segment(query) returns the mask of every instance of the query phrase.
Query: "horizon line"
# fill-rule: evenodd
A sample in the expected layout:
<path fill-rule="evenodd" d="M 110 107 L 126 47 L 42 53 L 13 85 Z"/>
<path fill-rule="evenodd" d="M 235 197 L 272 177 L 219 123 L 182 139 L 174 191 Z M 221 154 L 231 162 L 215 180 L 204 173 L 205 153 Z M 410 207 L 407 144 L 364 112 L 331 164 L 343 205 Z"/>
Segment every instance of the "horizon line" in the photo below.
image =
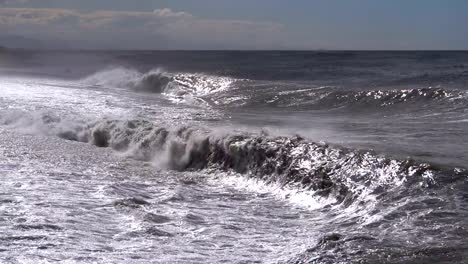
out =
<path fill-rule="evenodd" d="M 120 52 L 126 51 L 141 52 L 206 52 L 428 52 L 432 51 L 461 52 L 468 52 L 468 48 L 466 49 L 322 49 L 324 48 L 316 49 L 124 49 L 86 48 L 73 48 L 55 49 L 40 48 L 36 49 L 32 48 L 13 48 L 2 46 L 0 44 L 0 49 L 15 51 L 63 51 L 86 52 L 95 52 L 99 51 Z"/>

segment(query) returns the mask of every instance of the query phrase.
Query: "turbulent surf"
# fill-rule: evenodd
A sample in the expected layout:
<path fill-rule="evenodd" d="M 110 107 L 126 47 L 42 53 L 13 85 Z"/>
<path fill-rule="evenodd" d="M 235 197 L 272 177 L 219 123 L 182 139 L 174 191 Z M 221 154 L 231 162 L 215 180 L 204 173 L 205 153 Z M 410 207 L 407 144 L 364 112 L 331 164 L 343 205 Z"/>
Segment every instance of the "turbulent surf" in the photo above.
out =
<path fill-rule="evenodd" d="M 68 261 L 72 262 L 251 263 L 463 263 L 468 256 L 468 174 L 467 170 L 468 86 L 468 52 L 68 52 L 2 51 L 7 59 L 0 66 L 0 137 L 2 158 L 0 169 L 4 178 L 0 191 L 1 220 L 0 235 L 0 258 L 7 262 Z M 90 58 L 84 64 L 76 58 Z"/>

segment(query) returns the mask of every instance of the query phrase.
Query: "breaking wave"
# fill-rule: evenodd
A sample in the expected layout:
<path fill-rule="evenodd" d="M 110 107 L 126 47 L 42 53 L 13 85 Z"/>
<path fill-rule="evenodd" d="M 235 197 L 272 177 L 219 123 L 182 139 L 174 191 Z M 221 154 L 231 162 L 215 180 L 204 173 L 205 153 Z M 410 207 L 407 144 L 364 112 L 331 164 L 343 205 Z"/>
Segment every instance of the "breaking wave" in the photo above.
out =
<path fill-rule="evenodd" d="M 160 167 L 179 171 L 192 170 L 208 170 L 234 172 L 271 184 L 307 191 L 328 200 L 333 199 L 336 204 L 343 204 L 347 206 L 354 204 L 364 205 L 371 204 L 380 196 L 390 193 L 392 189 L 407 185 L 416 186 L 418 189 L 437 185 L 437 176 L 443 173 L 442 169 L 408 160 L 399 160 L 377 155 L 371 152 L 353 150 L 308 141 L 299 136 L 283 137 L 237 132 L 219 132 L 197 127 L 167 128 L 146 120 L 103 120 L 92 122 L 76 122 L 71 125 L 57 117 L 45 115 L 37 119 L 31 119 L 25 124 L 40 123 L 43 131 L 48 127 L 48 134 L 69 140 L 89 143 L 99 147 L 108 147 L 124 153 L 128 157 L 151 162 Z M 15 118 L 1 120 L 3 125 L 16 126 L 24 126 L 25 122 Z M 457 175 L 465 172 L 461 170 L 453 170 L 447 175 Z"/>
<path fill-rule="evenodd" d="M 194 127 L 187 127 L 172 129 L 161 127 L 145 120 L 121 121 L 108 120 L 88 126 L 77 134 L 60 134 L 67 139 L 89 142 L 99 147 L 109 147 L 121 151 L 134 158 L 152 161 L 161 166 L 178 171 L 212 169 L 240 173 L 270 183 L 313 191 L 318 195 L 335 199 L 340 203 L 350 204 L 357 200 L 364 203 L 387 190 L 415 180 L 427 187 L 433 184 L 435 171 L 428 164 L 418 164 L 410 160 L 396 160 L 378 156 L 371 153 L 348 150 L 308 141 L 298 136 L 292 137 L 279 137 L 242 133 L 218 133 Z"/>
<path fill-rule="evenodd" d="M 212 76 L 203 74 L 191 73 L 172 73 L 166 72 L 160 69 L 155 69 L 145 73 L 142 73 L 136 70 L 122 67 L 118 67 L 101 71 L 87 77 L 82 80 L 83 83 L 88 85 L 117 88 L 129 88 L 138 91 L 163 94 L 175 101 L 182 101 L 189 98 L 201 97 L 227 90 L 234 80 L 227 77 Z"/>

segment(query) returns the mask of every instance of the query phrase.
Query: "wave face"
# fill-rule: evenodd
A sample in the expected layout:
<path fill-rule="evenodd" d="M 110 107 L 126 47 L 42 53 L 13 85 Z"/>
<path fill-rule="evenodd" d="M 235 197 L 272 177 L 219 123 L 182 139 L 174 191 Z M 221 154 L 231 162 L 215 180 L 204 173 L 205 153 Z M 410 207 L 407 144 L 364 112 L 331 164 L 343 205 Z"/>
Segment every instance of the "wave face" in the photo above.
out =
<path fill-rule="evenodd" d="M 90 85 L 107 87 L 126 88 L 138 91 L 163 94 L 173 99 L 185 99 L 193 97 L 201 97 L 227 90 L 233 81 L 231 78 L 214 76 L 192 73 L 178 73 L 172 74 L 159 69 L 152 70 L 143 74 L 137 70 L 120 67 L 116 67 L 108 70 L 100 71 L 83 79 L 82 83 Z"/>

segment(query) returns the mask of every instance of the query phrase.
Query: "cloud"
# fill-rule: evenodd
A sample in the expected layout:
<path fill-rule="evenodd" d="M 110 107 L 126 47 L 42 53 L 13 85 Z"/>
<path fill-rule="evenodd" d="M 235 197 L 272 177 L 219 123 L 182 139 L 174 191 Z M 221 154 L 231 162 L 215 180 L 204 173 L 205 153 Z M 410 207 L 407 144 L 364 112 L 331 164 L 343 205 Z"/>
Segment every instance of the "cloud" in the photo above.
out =
<path fill-rule="evenodd" d="M 58 9 L 5 8 L 0 8 L 0 32 L 6 32 L 10 34 L 19 34 L 30 37 L 40 38 L 44 40 L 59 39 L 66 41 L 78 48 L 102 48 L 175 49 L 260 48 L 270 48 L 282 46 L 287 39 L 283 27 L 277 23 L 240 20 L 206 19 L 196 17 L 186 12 L 176 12 L 167 8 L 155 10 L 151 12 L 126 12 L 106 11 L 84 12 L 74 10 Z"/>
<path fill-rule="evenodd" d="M 0 0 L 0 6 L 4 5 L 17 4 L 23 4 L 29 1 L 30 0 Z"/>
<path fill-rule="evenodd" d="M 188 13 L 184 12 L 174 12 L 170 9 L 168 8 L 165 8 L 161 9 L 156 9 L 152 12 L 155 14 L 162 17 L 180 17 L 189 16 L 191 17 L 192 15 Z"/>

